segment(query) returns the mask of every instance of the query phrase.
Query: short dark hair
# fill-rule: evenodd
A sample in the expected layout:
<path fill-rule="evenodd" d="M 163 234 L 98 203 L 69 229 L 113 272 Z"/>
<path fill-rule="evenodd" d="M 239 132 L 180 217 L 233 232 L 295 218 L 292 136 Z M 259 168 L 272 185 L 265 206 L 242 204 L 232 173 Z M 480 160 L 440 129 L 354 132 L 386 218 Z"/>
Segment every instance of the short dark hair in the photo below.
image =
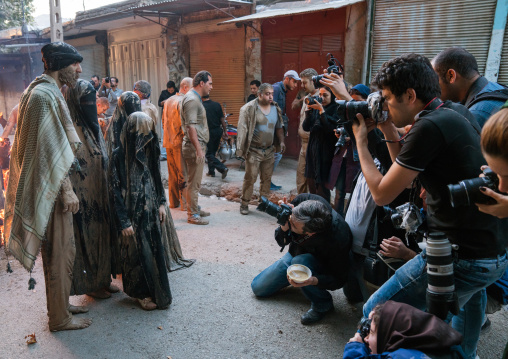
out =
<path fill-rule="evenodd" d="M 203 70 L 201 71 L 200 71 L 194 76 L 193 81 L 193 87 L 195 87 L 199 86 L 200 82 L 203 81 L 204 83 L 208 82 L 211 75 L 208 71 Z"/>
<path fill-rule="evenodd" d="M 99 80 L 99 76 L 97 75 L 93 75 L 91 78 L 91 79 L 96 78 L 98 79 L 96 80 Z"/>
<path fill-rule="evenodd" d="M 450 69 L 454 70 L 459 74 L 466 79 L 470 79 L 479 74 L 477 61 L 473 55 L 463 48 L 459 47 L 451 47 L 445 49 L 438 54 L 433 60 L 435 70 L 442 79 L 445 79 L 446 72 Z"/>
<path fill-rule="evenodd" d="M 111 77 L 111 79 L 115 79 L 115 81 L 118 85 L 119 81 L 117 77 Z"/>
<path fill-rule="evenodd" d="M 165 87 L 169 88 L 173 88 L 176 89 L 176 87 L 175 82 L 170 80 L 170 81 L 167 82 L 167 86 Z"/>
<path fill-rule="evenodd" d="M 250 83 L 250 85 L 254 85 L 259 88 L 261 84 L 262 83 L 258 80 L 252 80 Z"/>
<path fill-rule="evenodd" d="M 325 231 L 331 227 L 332 219 L 332 213 L 323 203 L 317 200 L 308 200 L 301 203 L 297 206 L 293 208 L 292 213 L 293 218 L 298 222 L 303 223 L 303 230 L 307 233 L 317 233 Z"/>
<path fill-rule="evenodd" d="M 436 97 L 440 97 L 441 91 L 438 76 L 434 70 L 428 58 L 424 56 L 413 53 L 409 53 L 394 58 L 384 63 L 374 77 L 373 84 L 380 89 L 388 88 L 398 98 L 410 88 L 414 89 L 417 98 L 426 103 Z"/>

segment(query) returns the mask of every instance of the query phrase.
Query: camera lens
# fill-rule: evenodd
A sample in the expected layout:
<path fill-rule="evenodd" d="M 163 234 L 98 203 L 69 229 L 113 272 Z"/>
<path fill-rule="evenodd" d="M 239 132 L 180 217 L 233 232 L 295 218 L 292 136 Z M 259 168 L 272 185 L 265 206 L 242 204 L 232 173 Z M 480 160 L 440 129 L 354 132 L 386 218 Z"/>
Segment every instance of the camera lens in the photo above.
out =
<path fill-rule="evenodd" d="M 489 177 L 480 177 L 461 181 L 455 185 L 448 185 L 450 200 L 452 207 L 456 208 L 460 206 L 469 206 L 475 204 L 475 203 L 486 204 L 492 203 L 493 199 L 485 195 L 480 191 L 480 187 L 485 187 L 493 189 L 496 189 L 496 184 L 492 182 Z"/>

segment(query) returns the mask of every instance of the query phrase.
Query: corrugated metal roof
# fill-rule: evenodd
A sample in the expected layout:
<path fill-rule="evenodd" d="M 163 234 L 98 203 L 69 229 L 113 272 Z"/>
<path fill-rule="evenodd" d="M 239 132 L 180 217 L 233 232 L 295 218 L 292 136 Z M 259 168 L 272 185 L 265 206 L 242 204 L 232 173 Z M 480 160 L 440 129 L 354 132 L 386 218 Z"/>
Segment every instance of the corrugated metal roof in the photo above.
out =
<path fill-rule="evenodd" d="M 313 12 L 337 9 L 360 2 L 365 0 L 342 0 L 332 1 L 322 0 L 318 3 L 301 2 L 301 6 L 297 7 L 278 8 L 274 9 L 267 8 L 267 9 L 257 13 L 219 23 L 220 24 L 246 22 L 255 20 L 279 17 L 284 16 L 288 16 Z M 282 2 L 279 6 L 284 5 Z"/>
<path fill-rule="evenodd" d="M 163 11 L 168 11 L 179 15 L 198 11 L 211 9 L 214 8 L 208 4 L 218 7 L 232 5 L 252 5 L 251 1 L 237 0 L 169 0 L 166 0 L 155 3 L 149 4 L 144 4 L 137 6 L 133 6 L 127 10 L 140 10 Z"/>

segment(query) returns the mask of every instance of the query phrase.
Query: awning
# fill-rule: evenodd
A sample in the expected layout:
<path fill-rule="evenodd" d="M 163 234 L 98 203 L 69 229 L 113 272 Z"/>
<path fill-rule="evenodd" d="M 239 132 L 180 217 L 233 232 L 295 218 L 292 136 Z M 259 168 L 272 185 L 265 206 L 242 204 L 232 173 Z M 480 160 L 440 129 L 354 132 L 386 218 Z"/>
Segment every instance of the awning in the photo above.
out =
<path fill-rule="evenodd" d="M 166 12 L 175 15 L 183 15 L 188 13 L 214 9 L 215 7 L 220 8 L 226 6 L 239 6 L 252 5 L 251 1 L 233 0 L 165 0 L 160 2 L 149 4 L 132 7 L 128 10 L 132 10 L 136 12 L 144 11 L 149 12 Z"/>
<path fill-rule="evenodd" d="M 363 1 L 365 0 L 339 0 L 335 1 L 331 0 L 315 0 L 308 2 L 300 2 L 298 6 L 281 8 L 280 7 L 290 3 L 281 3 L 256 13 L 242 17 L 222 22 L 218 24 L 241 23 L 257 20 L 302 14 L 337 9 Z"/>

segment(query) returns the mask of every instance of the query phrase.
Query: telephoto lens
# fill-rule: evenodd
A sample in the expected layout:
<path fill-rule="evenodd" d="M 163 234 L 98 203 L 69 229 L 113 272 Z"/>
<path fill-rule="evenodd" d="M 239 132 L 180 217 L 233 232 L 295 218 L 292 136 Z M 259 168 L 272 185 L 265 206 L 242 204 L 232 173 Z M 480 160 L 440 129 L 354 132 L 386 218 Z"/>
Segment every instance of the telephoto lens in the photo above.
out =
<path fill-rule="evenodd" d="M 428 311 L 441 319 L 446 319 L 449 311 L 456 315 L 459 310 L 457 295 L 455 291 L 453 263 L 452 246 L 445 234 L 440 232 L 429 233 L 426 250 L 427 262 L 428 288 L 426 294 L 426 300 Z"/>

